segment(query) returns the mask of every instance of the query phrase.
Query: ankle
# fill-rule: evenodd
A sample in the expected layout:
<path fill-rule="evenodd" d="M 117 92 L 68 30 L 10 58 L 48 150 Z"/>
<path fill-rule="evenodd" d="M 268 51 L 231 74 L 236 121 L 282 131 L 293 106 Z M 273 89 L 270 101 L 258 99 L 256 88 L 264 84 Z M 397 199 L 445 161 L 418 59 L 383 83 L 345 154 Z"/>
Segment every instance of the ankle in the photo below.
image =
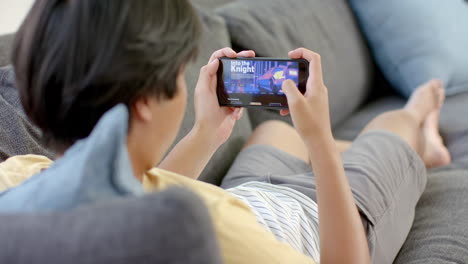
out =
<path fill-rule="evenodd" d="M 418 127 L 422 127 L 426 118 L 426 115 L 425 115 L 419 111 L 410 107 L 406 107 L 402 109 L 402 114 L 406 116 L 406 118 L 412 121 L 409 122 L 412 122 L 418 125 Z"/>

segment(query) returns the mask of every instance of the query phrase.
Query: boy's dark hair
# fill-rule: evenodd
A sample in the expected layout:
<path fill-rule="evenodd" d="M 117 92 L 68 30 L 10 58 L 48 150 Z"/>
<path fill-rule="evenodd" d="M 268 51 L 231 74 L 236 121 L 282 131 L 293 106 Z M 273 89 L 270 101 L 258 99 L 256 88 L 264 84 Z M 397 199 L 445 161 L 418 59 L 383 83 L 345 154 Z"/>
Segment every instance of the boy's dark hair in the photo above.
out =
<path fill-rule="evenodd" d="M 13 55 L 13 60 L 19 93 L 25 112 L 34 123 L 41 128 L 45 141 L 57 151 L 63 151 L 76 141 L 88 136 L 102 115 L 116 104 L 123 103 L 129 105 L 141 96 L 153 96 L 164 99 L 174 98 L 176 91 L 176 77 L 187 63 L 196 56 L 201 33 L 201 24 L 196 12 L 188 0 L 37 0 L 28 15 L 16 36 Z"/>

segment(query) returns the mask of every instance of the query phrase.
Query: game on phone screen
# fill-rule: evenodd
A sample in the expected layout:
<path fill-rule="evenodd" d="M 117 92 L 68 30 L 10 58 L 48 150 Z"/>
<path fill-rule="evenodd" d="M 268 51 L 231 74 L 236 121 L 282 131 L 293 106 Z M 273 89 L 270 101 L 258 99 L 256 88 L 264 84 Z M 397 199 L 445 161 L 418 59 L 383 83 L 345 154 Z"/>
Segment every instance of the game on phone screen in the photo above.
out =
<path fill-rule="evenodd" d="M 275 60 L 221 59 L 220 69 L 223 72 L 218 75 L 222 80 L 218 80 L 218 95 L 221 105 L 242 106 L 256 106 L 270 108 L 287 108 L 287 100 L 282 89 L 283 82 L 289 79 L 295 83 L 296 87 L 300 86 L 300 62 L 289 60 Z"/>

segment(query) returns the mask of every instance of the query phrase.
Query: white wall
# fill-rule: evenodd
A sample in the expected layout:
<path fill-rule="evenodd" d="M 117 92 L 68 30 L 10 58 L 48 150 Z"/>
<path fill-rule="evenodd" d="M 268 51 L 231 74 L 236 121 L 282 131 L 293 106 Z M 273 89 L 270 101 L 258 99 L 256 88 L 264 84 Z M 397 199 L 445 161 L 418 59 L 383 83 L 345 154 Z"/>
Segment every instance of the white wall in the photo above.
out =
<path fill-rule="evenodd" d="M 17 30 L 32 4 L 33 4 L 34 0 L 0 0 L 0 35 L 14 32 Z"/>

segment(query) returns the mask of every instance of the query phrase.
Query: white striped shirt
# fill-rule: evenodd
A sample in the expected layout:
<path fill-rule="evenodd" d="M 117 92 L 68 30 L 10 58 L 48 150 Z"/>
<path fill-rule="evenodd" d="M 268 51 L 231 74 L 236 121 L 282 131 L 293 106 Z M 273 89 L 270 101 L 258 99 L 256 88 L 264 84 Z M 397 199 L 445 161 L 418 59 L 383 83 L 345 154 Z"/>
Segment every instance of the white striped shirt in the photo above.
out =
<path fill-rule="evenodd" d="M 298 251 L 310 257 L 318 264 L 320 259 L 319 248 L 318 206 L 313 200 L 301 193 L 291 188 L 280 186 L 262 182 L 249 182 L 227 190 L 231 194 L 248 205 L 252 210 L 256 216 L 259 223 L 269 231 L 274 234 L 277 239 L 288 244 Z"/>

